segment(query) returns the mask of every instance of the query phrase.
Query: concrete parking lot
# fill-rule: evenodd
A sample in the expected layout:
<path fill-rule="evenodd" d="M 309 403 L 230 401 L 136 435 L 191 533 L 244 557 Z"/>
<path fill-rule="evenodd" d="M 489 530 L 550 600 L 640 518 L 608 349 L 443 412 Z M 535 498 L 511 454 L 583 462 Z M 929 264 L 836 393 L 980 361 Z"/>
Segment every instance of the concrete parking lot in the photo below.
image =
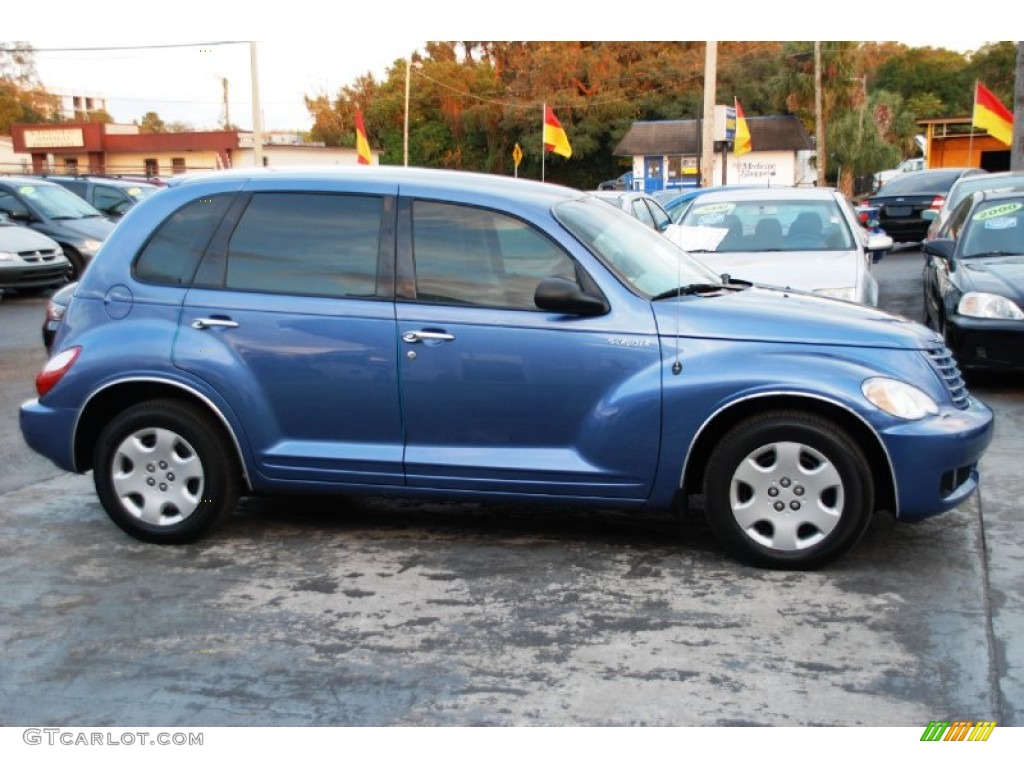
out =
<path fill-rule="evenodd" d="M 335 498 L 245 500 L 232 522 L 198 544 L 168 548 L 142 544 L 121 533 L 104 515 L 88 478 L 61 473 L 23 447 L 16 427 L 16 404 L 32 393 L 32 375 L 44 359 L 38 335 L 43 299 L 10 296 L 0 306 L 0 452 L 5 468 L 0 484 L 1 624 L 0 725 L 304 726 L 469 725 L 637 726 L 806 725 L 926 726 L 930 720 L 997 720 L 1001 726 L 1024 725 L 1024 539 L 1018 517 L 1024 490 L 1018 463 L 1024 444 L 1024 380 L 997 378 L 975 382 L 971 389 L 997 411 L 996 439 L 984 462 L 982 494 L 953 512 L 913 526 L 878 517 L 857 550 L 827 569 L 807 574 L 750 569 L 727 558 L 700 520 L 687 521 L 681 536 L 675 520 L 578 511 Z M 884 306 L 919 318 L 920 251 L 905 248 L 877 265 Z"/>

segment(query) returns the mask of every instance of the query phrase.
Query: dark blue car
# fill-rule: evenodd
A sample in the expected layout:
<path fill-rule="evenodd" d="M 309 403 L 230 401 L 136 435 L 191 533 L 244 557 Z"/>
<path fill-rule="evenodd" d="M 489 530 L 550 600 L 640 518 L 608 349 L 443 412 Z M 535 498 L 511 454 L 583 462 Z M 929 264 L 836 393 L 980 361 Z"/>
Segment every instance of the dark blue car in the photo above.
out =
<path fill-rule="evenodd" d="M 37 379 L 38 398 L 21 407 L 21 427 L 28 444 L 67 471 L 92 471 L 98 496 L 115 524 L 142 540 L 169 544 L 194 540 L 231 515 L 241 493 L 326 492 L 662 510 L 688 504 L 701 508 L 727 550 L 748 561 L 771 567 L 810 568 L 832 560 L 856 544 L 877 510 L 911 521 L 954 508 L 977 490 L 977 465 L 993 433 L 991 411 L 969 395 L 939 335 L 921 325 L 851 303 L 723 281 L 656 232 L 587 193 L 523 180 L 422 169 L 354 168 L 325 171 L 223 172 L 185 181 L 141 203 L 119 225 L 80 283 L 57 332 L 53 355 Z"/>

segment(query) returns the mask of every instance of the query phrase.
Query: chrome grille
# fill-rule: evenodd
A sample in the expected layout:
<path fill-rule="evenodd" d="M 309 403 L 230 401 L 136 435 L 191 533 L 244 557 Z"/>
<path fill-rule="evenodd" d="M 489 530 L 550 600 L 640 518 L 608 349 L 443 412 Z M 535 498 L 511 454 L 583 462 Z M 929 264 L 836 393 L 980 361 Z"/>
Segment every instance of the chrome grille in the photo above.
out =
<path fill-rule="evenodd" d="M 943 345 L 938 345 L 926 351 L 932 364 L 945 384 L 954 403 L 959 409 L 967 409 L 969 400 L 969 393 L 956 361 L 951 351 Z"/>
<path fill-rule="evenodd" d="M 47 250 L 43 251 L 37 250 L 32 250 L 28 251 L 21 251 L 18 255 L 25 261 L 29 263 L 47 263 L 55 261 L 60 254 L 60 250 Z"/>

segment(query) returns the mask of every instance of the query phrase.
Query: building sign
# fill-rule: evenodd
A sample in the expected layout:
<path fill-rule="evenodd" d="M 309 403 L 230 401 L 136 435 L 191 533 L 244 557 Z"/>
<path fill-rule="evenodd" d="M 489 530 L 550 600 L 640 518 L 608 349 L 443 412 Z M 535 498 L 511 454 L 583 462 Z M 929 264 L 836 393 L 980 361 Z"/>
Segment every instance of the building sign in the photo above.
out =
<path fill-rule="evenodd" d="M 58 129 L 24 130 L 24 141 L 26 149 L 76 147 L 81 147 L 85 145 L 83 132 L 81 128 L 56 128 Z"/>
<path fill-rule="evenodd" d="M 722 105 L 715 105 L 714 110 L 713 141 L 733 141 L 735 137 L 736 125 L 736 112 L 735 107 L 729 107 Z"/>

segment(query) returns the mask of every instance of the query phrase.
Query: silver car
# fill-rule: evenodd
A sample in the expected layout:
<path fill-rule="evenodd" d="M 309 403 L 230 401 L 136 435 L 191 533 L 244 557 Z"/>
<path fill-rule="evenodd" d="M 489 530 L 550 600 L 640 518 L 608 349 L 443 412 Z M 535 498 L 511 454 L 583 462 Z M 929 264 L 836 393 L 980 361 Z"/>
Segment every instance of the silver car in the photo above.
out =
<path fill-rule="evenodd" d="M 878 304 L 878 285 L 871 271 L 872 263 L 893 245 L 892 239 L 884 234 L 870 232 L 860 225 L 853 207 L 841 193 L 827 188 L 750 188 L 702 194 L 692 205 L 677 225 L 673 226 L 664 234 L 717 273 L 753 283 L 779 286 L 873 306 Z"/>
<path fill-rule="evenodd" d="M 42 290 L 62 285 L 66 280 L 71 267 L 59 244 L 49 237 L 32 229 L 14 223 L 0 213 L 0 293 L 6 290 Z"/>

